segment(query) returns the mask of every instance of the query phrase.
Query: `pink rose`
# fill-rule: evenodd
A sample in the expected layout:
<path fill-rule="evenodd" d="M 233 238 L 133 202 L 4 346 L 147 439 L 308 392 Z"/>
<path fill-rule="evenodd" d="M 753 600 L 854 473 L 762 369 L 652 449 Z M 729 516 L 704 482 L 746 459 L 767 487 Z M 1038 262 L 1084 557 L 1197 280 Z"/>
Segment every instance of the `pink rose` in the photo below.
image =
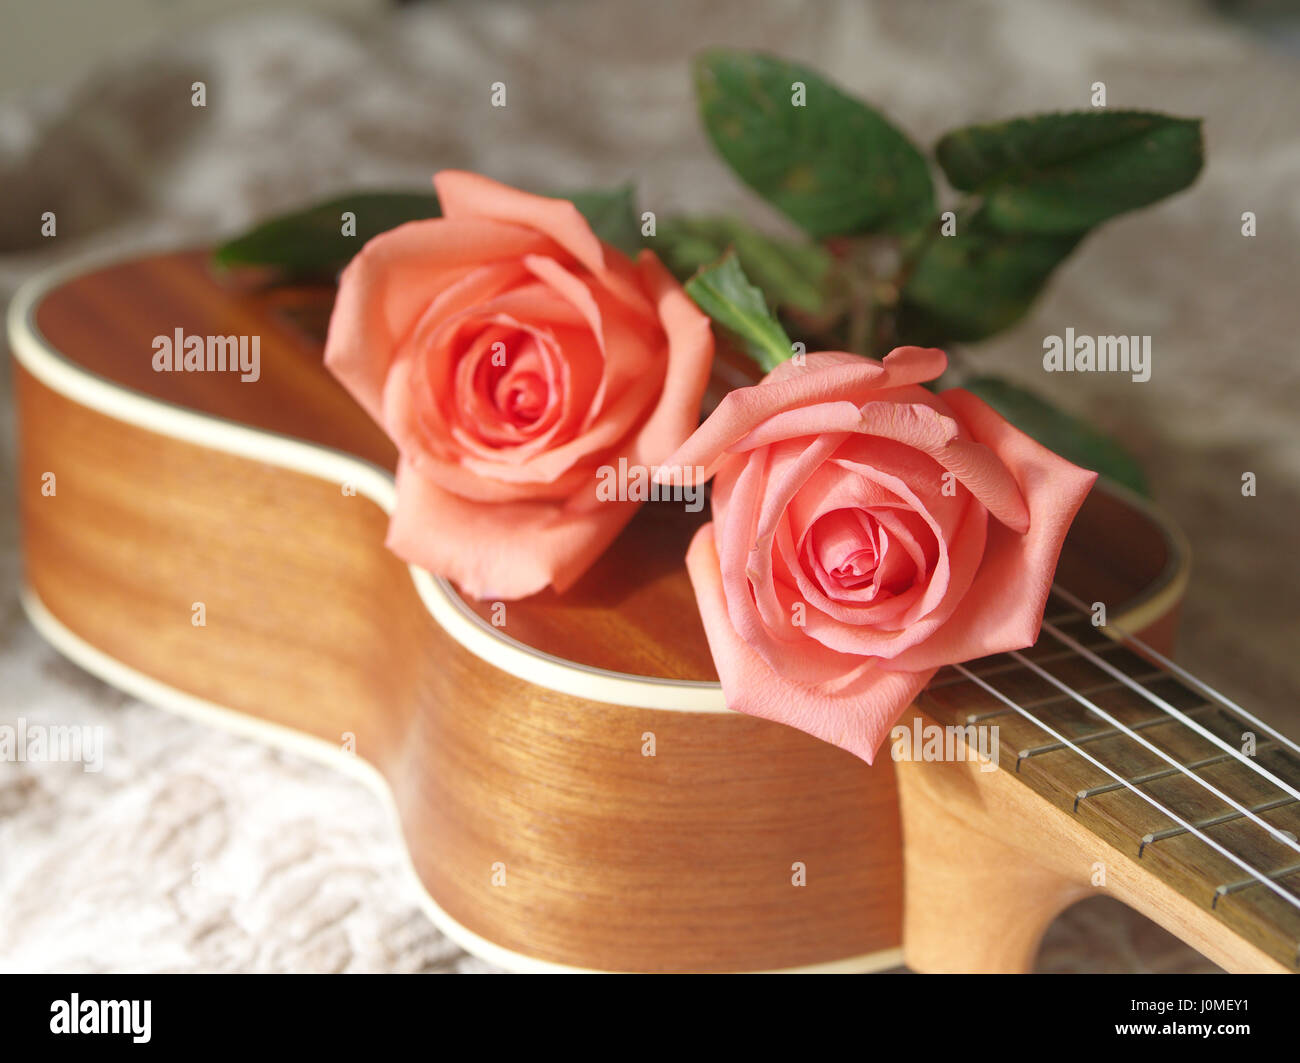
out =
<path fill-rule="evenodd" d="M 434 178 L 444 217 L 402 225 L 366 243 L 343 273 L 324 354 L 327 366 L 394 441 L 399 451 L 396 504 L 386 543 L 400 557 L 454 580 L 470 596 L 501 598 L 524 597 L 549 585 L 564 591 L 591 565 L 635 513 L 637 503 L 597 499 L 598 470 L 623 458 L 632 466 L 657 466 L 695 427 L 713 353 L 710 325 L 652 253 L 643 251 L 635 263 L 598 239 L 572 203 L 523 193 L 474 174 L 444 171 Z"/>
<path fill-rule="evenodd" d="M 947 357 L 939 350 L 900 347 L 881 363 L 841 353 L 808 354 L 803 367 L 786 361 L 755 386 L 734 391 L 666 464 L 689 482 L 696 467 L 714 476 L 713 522 L 698 531 L 686 561 L 727 702 L 730 708 L 798 727 L 870 761 L 893 723 L 942 665 L 1029 646 L 1035 642 L 1063 538 L 1097 475 L 1074 466 L 1012 427 L 982 401 L 960 388 L 934 394 L 919 385 L 942 374 Z"/>

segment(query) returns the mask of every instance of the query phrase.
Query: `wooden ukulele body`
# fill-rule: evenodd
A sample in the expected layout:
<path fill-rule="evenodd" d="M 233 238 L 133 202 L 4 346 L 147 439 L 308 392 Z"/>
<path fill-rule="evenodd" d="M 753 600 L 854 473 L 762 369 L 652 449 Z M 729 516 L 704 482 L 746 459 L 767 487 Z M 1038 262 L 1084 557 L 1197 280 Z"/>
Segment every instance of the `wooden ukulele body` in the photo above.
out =
<path fill-rule="evenodd" d="M 329 292 L 236 287 L 211 275 L 198 253 L 155 256 L 28 285 L 10 308 L 20 432 L 19 488 L 27 613 L 50 642 L 89 670 L 148 701 L 324 758 L 371 781 L 391 801 L 432 917 L 450 937 L 489 960 L 517 970 L 703 971 L 877 969 L 902 962 L 904 860 L 895 765 L 884 754 L 874 767 L 797 731 L 725 710 L 681 558 L 692 528 L 703 518 L 667 504 L 650 504 L 572 594 L 498 605 L 463 601 L 450 586 L 402 563 L 384 548 L 394 454 L 386 439 L 320 366 L 319 330 Z M 1129 625 L 1167 643 L 1184 575 L 1175 536 L 1132 499 L 1098 490 L 1076 523 L 1058 576 L 1081 595 L 1126 603 Z M 262 366 L 256 383 L 232 374 L 154 372 L 152 338 L 179 328 L 192 335 L 259 335 Z"/>

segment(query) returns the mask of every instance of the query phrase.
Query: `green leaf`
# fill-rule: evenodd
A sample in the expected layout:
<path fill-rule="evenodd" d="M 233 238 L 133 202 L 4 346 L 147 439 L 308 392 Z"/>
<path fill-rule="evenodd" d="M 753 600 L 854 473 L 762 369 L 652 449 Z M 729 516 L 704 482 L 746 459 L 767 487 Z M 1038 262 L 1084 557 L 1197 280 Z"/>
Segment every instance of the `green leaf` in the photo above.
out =
<path fill-rule="evenodd" d="M 935 147 L 938 161 L 951 183 L 960 190 L 983 195 L 985 215 L 991 225 L 1009 231 L 1047 234 L 1082 231 L 1118 214 L 1155 202 L 1192 184 L 1203 164 L 1201 121 L 1145 112 L 1099 110 L 1022 118 L 995 124 L 971 126 L 946 134 Z"/>
<path fill-rule="evenodd" d="M 902 289 L 898 328 L 902 343 L 939 346 L 948 341 L 976 341 L 1007 328 L 1025 314 L 1055 268 L 1078 244 L 1084 234 L 1047 235 L 1002 232 L 991 227 L 981 211 L 969 217 L 958 217 L 955 236 L 933 235 L 923 247 Z"/>
<path fill-rule="evenodd" d="M 214 261 L 221 266 L 262 266 L 273 267 L 292 277 L 333 277 L 370 238 L 408 221 L 436 217 L 440 214 L 438 201 L 433 192 L 359 192 L 334 198 L 315 206 L 271 219 L 218 247 L 214 253 Z M 355 213 L 355 236 L 342 235 L 344 211 Z"/>
<path fill-rule="evenodd" d="M 585 191 L 558 196 L 570 200 L 584 216 L 597 237 L 634 257 L 643 245 L 640 230 L 640 220 L 636 203 L 634 186 L 629 183 L 612 189 Z"/>
<path fill-rule="evenodd" d="M 699 271 L 685 286 L 687 292 L 701 309 L 715 321 L 740 339 L 750 355 L 766 372 L 793 355 L 793 346 L 781 325 L 769 311 L 761 291 L 750 283 L 733 251 L 717 262 Z"/>
<path fill-rule="evenodd" d="M 926 160 L 908 139 L 875 110 L 845 93 L 810 69 L 765 54 L 713 49 L 698 56 L 694 68 L 697 97 L 704 126 L 718 151 L 740 178 L 815 237 L 864 232 L 900 232 L 923 224 L 934 209 L 934 192 Z M 804 106 L 795 106 L 796 83 L 803 84 Z"/>
<path fill-rule="evenodd" d="M 1060 410 L 1037 395 L 999 377 L 981 376 L 960 382 L 961 386 L 980 397 L 1013 424 L 1045 446 L 1079 466 L 1095 471 L 1143 495 L 1149 495 L 1147 480 L 1141 465 L 1119 442 L 1085 422 Z"/>
<path fill-rule="evenodd" d="M 743 272 L 760 288 L 771 308 L 787 306 L 812 313 L 818 312 L 824 301 L 824 281 L 830 267 L 830 256 L 821 245 L 777 239 L 756 231 L 739 219 L 719 216 L 670 217 L 660 222 L 651 244 L 671 271 L 683 281 L 704 265 L 718 260 L 729 248 L 734 249 Z"/>

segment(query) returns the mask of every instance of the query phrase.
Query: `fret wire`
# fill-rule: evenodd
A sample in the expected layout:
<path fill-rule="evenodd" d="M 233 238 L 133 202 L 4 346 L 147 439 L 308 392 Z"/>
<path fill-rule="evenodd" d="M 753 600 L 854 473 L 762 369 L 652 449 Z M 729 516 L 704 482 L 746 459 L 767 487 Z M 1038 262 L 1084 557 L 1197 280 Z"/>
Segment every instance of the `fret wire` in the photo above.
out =
<path fill-rule="evenodd" d="M 1072 650 L 1066 649 L 1036 658 L 1041 663 L 1054 663 L 1071 659 L 1076 655 Z M 1001 674 L 1015 670 L 1019 666 L 1013 662 L 984 670 L 980 674 L 987 676 Z M 1107 639 L 1107 645 L 1095 647 L 1097 651 L 1103 653 L 1112 650 L 1124 648 L 1122 643 Z M 936 689 L 940 689 L 964 681 L 960 679 L 954 679 L 949 681 L 927 684 Z"/>
<path fill-rule="evenodd" d="M 1217 701 L 1249 723 L 1291 748 L 1295 753 L 1300 753 L 1300 745 L 1285 735 L 1271 727 L 1236 703 L 1165 656 L 1135 635 L 1118 626 L 1109 624 L 1105 627 L 1117 632 L 1127 641 L 1142 649 L 1164 667 L 1205 695 Z M 1086 615 L 1091 612 L 1087 604 L 1059 584 L 1054 584 L 1051 590 Z"/>
<path fill-rule="evenodd" d="M 1013 652 L 1013 656 L 1024 662 L 1029 668 L 1114 726 L 1122 730 L 1132 739 L 1180 771 L 1189 778 L 1230 806 L 1241 812 L 1282 844 L 1300 853 L 1300 841 L 1269 824 L 1204 779 L 1189 771 L 1185 766 L 1086 698 L 1074 691 L 1061 681 L 1017 652 Z M 1199 730 L 1200 726 L 1183 714 L 1173 710 L 1175 715 L 1184 722 Z M 1279 783 L 1280 787 L 1297 796 L 1294 790 Z"/>
<path fill-rule="evenodd" d="M 1300 792 L 1263 767 L 1253 758 L 1247 756 L 1153 692 L 1131 681 L 1120 671 L 1056 628 L 1048 625 L 1050 633 L 1057 639 L 1083 656 L 1096 667 L 1120 680 L 1150 702 L 1178 719 L 1186 726 L 1232 756 L 1280 789 L 1300 800 Z"/>
<path fill-rule="evenodd" d="M 1142 840 L 1139 850 L 1140 857 L 1146 846 L 1185 833 L 1181 828 L 1175 827 L 1147 834 Z M 1252 806 L 1254 812 L 1264 812 L 1295 803 L 1295 800 L 1289 797 L 1280 797 Z M 1197 825 L 1203 828 L 1213 827 L 1241 818 L 1237 813 L 1231 812 L 1200 821 Z"/>
<path fill-rule="evenodd" d="M 1070 699 L 1064 695 L 1055 695 L 1051 697 L 1039 698 L 1022 704 L 1021 708 L 1040 708 Z M 975 724 L 991 718 L 1006 715 L 1009 710 L 1003 709 L 991 712 L 968 713 L 965 718 L 966 724 Z M 1097 693 L 1122 688 L 1124 684 L 1116 682 L 1108 682 L 1086 689 L 1083 693 L 1088 694 Z M 1165 677 L 1166 673 L 1158 670 L 1136 677 L 1138 681 L 1143 682 Z"/>
<path fill-rule="evenodd" d="M 1131 781 L 1138 785 L 1142 785 L 1178 774 L 1174 768 L 1166 768 L 1132 777 Z M 1113 791 L 1118 788 L 1113 783 L 1081 791 L 1076 798 L 1076 810 L 1079 801 L 1100 794 Z M 1228 759 L 1223 753 L 1187 764 L 1188 768 L 1196 770 L 1224 762 Z M 1268 807 L 1274 807 L 1276 803 L 1284 803 L 1295 802 L 1294 798 L 1284 797 L 1269 803 Z M 1273 743 L 1264 743 L 1258 748 L 1262 752 L 1276 748 Z M 1254 807 L 1253 811 L 1261 811 L 1260 807 Z M 1207 705 L 1202 708 L 1214 708 Z"/>
<path fill-rule="evenodd" d="M 1137 795 L 1141 799 L 1198 838 L 1221 855 L 1253 877 L 1300 912 L 1300 899 L 1273 883 L 1260 872 L 1217 842 L 1165 807 L 1161 803 L 1130 784 L 1114 771 L 1102 763 L 1086 751 L 1073 746 L 1071 742 L 1018 705 L 1011 699 L 958 663 L 953 667 L 963 672 L 979 686 L 1018 713 L 1075 750 L 1076 753 Z"/>
<path fill-rule="evenodd" d="M 1228 884 L 1222 884 L 1215 889 L 1215 895 L 1211 907 L 1217 909 L 1217 902 L 1220 897 L 1252 887 L 1256 884 L 1248 879 Z M 1300 873 L 1300 862 L 1293 865 L 1268 873 L 1269 879 L 1281 879 Z"/>
<path fill-rule="evenodd" d="M 1075 741 L 1079 746 L 1105 740 L 1120 735 L 1121 731 L 1112 728 L 1084 735 L 1076 736 Z M 1018 754 L 1018 761 L 1052 752 L 1063 748 L 1058 742 L 1021 749 Z M 1133 729 L 1138 731 L 1175 722 L 1171 717 L 1165 715 L 1142 720 L 1132 725 Z M 1205 705 L 1196 711 L 1213 710 L 1215 706 Z M 1140 778 L 1134 778 L 1134 782 L 1145 781 Z M 1187 767 L 1198 767 L 1197 763 Z M 1215 760 L 1224 759 L 1216 756 Z"/>

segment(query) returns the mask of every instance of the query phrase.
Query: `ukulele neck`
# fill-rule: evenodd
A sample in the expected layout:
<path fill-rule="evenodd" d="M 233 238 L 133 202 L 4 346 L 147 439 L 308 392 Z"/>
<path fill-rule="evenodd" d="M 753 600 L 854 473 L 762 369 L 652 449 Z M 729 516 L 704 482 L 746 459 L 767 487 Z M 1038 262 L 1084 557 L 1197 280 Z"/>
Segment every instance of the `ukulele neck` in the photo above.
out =
<path fill-rule="evenodd" d="M 960 734 L 967 749 L 982 752 L 992 761 L 980 767 L 1005 772 L 1141 865 L 1150 874 L 1211 913 L 1218 922 L 1294 971 L 1300 966 L 1300 749 L 1286 738 L 1136 644 L 1092 624 L 1092 616 L 1054 594 L 1037 645 L 1020 653 L 1001 654 L 938 672 L 917 705 L 946 734 Z M 910 760 L 915 748 L 894 751 Z"/>

